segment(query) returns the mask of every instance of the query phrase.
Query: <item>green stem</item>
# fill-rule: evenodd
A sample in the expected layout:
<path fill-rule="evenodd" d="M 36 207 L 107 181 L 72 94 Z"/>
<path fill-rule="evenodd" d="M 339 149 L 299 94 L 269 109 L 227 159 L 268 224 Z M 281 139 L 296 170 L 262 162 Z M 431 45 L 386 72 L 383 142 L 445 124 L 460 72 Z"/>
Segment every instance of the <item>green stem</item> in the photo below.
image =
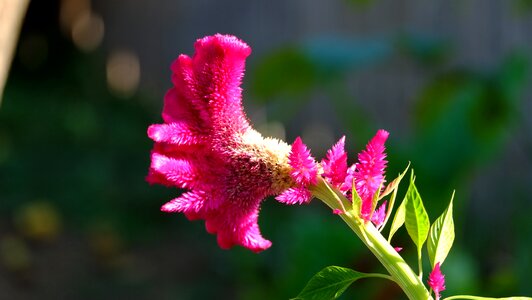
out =
<path fill-rule="evenodd" d="M 467 295 L 456 295 L 454 296 L 449 296 L 451 297 L 444 298 L 444 300 L 461 299 L 481 300 L 492 300 L 496 299 L 501 300 L 521 300 L 532 299 L 532 298 L 528 297 L 511 297 L 501 298 L 483 297 Z"/>
<path fill-rule="evenodd" d="M 418 267 L 419 277 L 421 281 L 422 279 L 423 274 L 422 259 L 421 248 L 419 248 L 418 251 Z"/>
<path fill-rule="evenodd" d="M 332 209 L 340 209 L 345 212 L 339 215 L 342 219 L 362 241 L 377 258 L 388 271 L 392 278 L 403 290 L 410 300 L 431 300 L 433 299 L 421 281 L 404 260 L 373 225 L 371 222 L 364 223 L 358 215 L 358 212 L 348 211 L 344 211 L 345 207 L 351 207 L 351 203 L 339 192 L 330 187 L 323 179 L 319 178 L 318 185 L 310 187 L 315 197 L 321 200 Z"/>

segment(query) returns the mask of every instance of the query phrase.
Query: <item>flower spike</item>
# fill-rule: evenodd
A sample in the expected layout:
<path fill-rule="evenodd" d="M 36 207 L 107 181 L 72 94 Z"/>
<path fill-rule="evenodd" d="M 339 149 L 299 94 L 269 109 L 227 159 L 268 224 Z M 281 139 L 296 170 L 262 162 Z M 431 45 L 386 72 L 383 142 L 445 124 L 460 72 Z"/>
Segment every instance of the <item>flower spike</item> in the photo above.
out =
<path fill-rule="evenodd" d="M 342 190 L 349 191 L 352 187 L 352 183 L 354 179 L 356 190 L 362 199 L 361 212 L 361 217 L 369 222 L 373 211 L 373 199 L 375 194 L 384 182 L 384 172 L 387 164 L 384 144 L 390 134 L 386 131 L 381 129 L 376 134 L 368 143 L 365 150 L 358 154 L 358 162 L 349 168 L 343 185 Z"/>
<path fill-rule="evenodd" d="M 304 186 L 317 183 L 317 176 L 318 170 L 317 165 L 314 159 L 311 155 L 307 147 L 302 141 L 300 137 L 297 137 L 293 144 L 289 157 L 289 163 L 292 168 L 291 174 L 295 181 L 300 185 Z"/>
<path fill-rule="evenodd" d="M 377 209 L 375 211 L 371 218 L 371 220 L 375 226 L 379 229 L 380 229 L 383 224 L 386 217 L 386 209 L 387 201 L 384 201 L 382 205 Z"/>
<path fill-rule="evenodd" d="M 325 178 L 334 186 L 339 187 L 344 183 L 347 173 L 347 154 L 345 151 L 345 136 L 344 136 L 329 150 L 328 150 L 326 158 L 322 160 L 323 176 Z"/>
<path fill-rule="evenodd" d="M 439 300 L 441 296 L 440 292 L 445 290 L 445 277 L 441 272 L 440 265 L 439 261 L 434 267 L 433 271 L 430 274 L 428 280 L 428 285 L 431 287 L 435 294 L 436 300 Z"/>

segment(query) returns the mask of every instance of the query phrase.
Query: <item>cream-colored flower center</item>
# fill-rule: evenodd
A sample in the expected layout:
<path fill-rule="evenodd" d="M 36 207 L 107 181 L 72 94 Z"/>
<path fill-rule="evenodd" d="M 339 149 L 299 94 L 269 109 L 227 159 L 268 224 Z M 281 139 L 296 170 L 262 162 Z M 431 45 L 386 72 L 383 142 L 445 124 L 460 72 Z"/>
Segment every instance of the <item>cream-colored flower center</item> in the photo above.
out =
<path fill-rule="evenodd" d="M 248 129 L 242 136 L 242 140 L 244 145 L 245 151 L 251 154 L 255 157 L 260 160 L 267 166 L 268 174 L 271 180 L 271 190 L 274 195 L 282 193 L 286 189 L 291 187 L 295 184 L 290 175 L 291 168 L 288 161 L 288 157 L 291 149 L 289 145 L 284 142 L 274 138 L 265 138 L 259 133 L 253 129 Z"/>

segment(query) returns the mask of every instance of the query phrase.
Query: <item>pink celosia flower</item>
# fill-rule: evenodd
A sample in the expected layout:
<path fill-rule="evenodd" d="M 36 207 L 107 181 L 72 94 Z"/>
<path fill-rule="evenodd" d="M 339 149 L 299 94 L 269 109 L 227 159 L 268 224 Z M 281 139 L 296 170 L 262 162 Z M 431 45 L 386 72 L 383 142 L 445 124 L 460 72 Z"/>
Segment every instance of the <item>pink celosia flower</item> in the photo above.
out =
<path fill-rule="evenodd" d="M 336 187 L 340 187 L 344 183 L 347 172 L 347 154 L 345 151 L 345 136 L 344 136 L 329 150 L 328 150 L 326 158 L 322 160 L 321 165 L 323 169 L 323 173 L 322 176 L 329 181 L 332 185 Z"/>
<path fill-rule="evenodd" d="M 290 205 L 307 203 L 311 200 L 312 196 L 312 194 L 308 189 L 306 186 L 296 186 L 298 187 L 289 188 L 279 195 L 275 197 L 279 202 Z"/>
<path fill-rule="evenodd" d="M 295 181 L 297 185 L 296 187 L 287 189 L 283 193 L 276 197 L 277 200 L 286 204 L 298 204 L 307 203 L 312 199 L 312 194 L 308 189 L 308 185 L 313 185 L 317 183 L 318 167 L 314 159 L 310 154 L 310 152 L 306 146 L 302 141 L 300 137 L 297 137 L 292 146 L 289 156 L 289 164 L 291 167 L 291 176 Z"/>
<path fill-rule="evenodd" d="M 382 226 L 386 217 L 386 207 L 387 201 L 384 201 L 382 205 L 377 209 L 376 209 L 371 218 L 371 220 L 376 227 L 379 228 Z"/>
<path fill-rule="evenodd" d="M 394 247 L 394 250 L 397 252 L 399 252 L 403 250 L 403 248 L 401 247 Z"/>
<path fill-rule="evenodd" d="M 307 146 L 303 143 L 300 137 L 297 137 L 292 146 L 289 157 L 289 163 L 292 168 L 291 175 L 299 185 L 303 185 L 316 184 L 317 180 L 317 176 L 318 170 L 317 165 L 314 159 L 310 154 L 310 150 L 308 150 Z"/>
<path fill-rule="evenodd" d="M 428 285 L 431 287 L 435 294 L 437 300 L 441 299 L 440 298 L 440 292 L 445 290 L 445 277 L 441 272 L 440 268 L 440 264 L 438 261 L 434 267 L 433 271 L 430 274 L 428 280 Z"/>
<path fill-rule="evenodd" d="M 348 170 L 342 189 L 346 191 L 351 191 L 353 179 L 355 183 L 356 190 L 362 200 L 361 209 L 361 217 L 366 220 L 369 221 L 373 212 L 373 197 L 379 188 L 384 182 L 384 172 L 387 162 L 384 157 L 386 157 L 384 144 L 389 134 L 387 131 L 380 129 L 376 134 L 368 143 L 365 150 L 358 154 L 358 163 L 352 166 Z"/>
<path fill-rule="evenodd" d="M 244 70 L 245 59 L 251 52 L 250 47 L 235 37 L 217 34 L 200 39 L 196 42 L 194 57 L 180 55 L 172 65 L 172 81 L 175 86 L 166 93 L 162 115 L 164 123 L 152 125 L 148 128 L 148 136 L 156 142 L 152 152 L 148 181 L 191 190 L 162 206 L 161 210 L 168 212 L 182 212 L 190 219 L 205 219 L 207 231 L 217 235 L 218 244 L 224 249 L 235 245 L 241 245 L 257 252 L 268 248 L 272 243 L 261 236 L 257 222 L 259 207 L 262 200 L 269 195 L 277 195 L 296 184 L 290 176 L 291 167 L 288 163 L 289 145 L 274 139 L 264 138 L 252 128 L 242 110 L 240 85 Z M 312 182 L 314 171 L 310 168 L 296 177 L 302 182 Z M 301 168 L 308 167 L 306 160 L 300 160 Z"/>

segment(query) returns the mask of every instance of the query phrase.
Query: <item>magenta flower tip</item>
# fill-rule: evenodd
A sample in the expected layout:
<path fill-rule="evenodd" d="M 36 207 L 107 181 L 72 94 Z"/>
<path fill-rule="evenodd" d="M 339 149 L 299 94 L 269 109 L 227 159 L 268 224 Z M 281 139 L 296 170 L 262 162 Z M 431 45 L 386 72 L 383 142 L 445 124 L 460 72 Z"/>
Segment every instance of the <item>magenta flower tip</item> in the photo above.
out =
<path fill-rule="evenodd" d="M 432 289 L 434 292 L 436 296 L 436 300 L 440 299 L 440 292 L 445 290 L 445 277 L 442 273 L 440 268 L 440 264 L 438 261 L 434 267 L 434 268 L 430 274 L 428 280 L 428 284 Z"/>
<path fill-rule="evenodd" d="M 358 154 L 358 162 L 347 170 L 347 175 L 341 189 L 348 191 L 352 188 L 352 183 L 354 179 L 356 190 L 362 199 L 361 212 L 361 217 L 367 221 L 371 218 L 373 206 L 373 197 L 377 191 L 385 181 L 384 178 L 384 172 L 387 164 L 384 144 L 390 134 L 386 131 L 381 129 L 377 131 L 376 135 L 370 140 L 363 151 Z"/>
<path fill-rule="evenodd" d="M 333 209 L 333 214 L 337 215 L 344 214 L 344 211 L 340 209 Z"/>
<path fill-rule="evenodd" d="M 399 252 L 403 250 L 403 248 L 401 247 L 394 247 L 394 250 L 399 253 Z"/>
<path fill-rule="evenodd" d="M 329 150 L 328 150 L 326 158 L 323 160 L 321 165 L 323 169 L 323 177 L 329 181 L 333 186 L 340 187 L 344 183 L 347 173 L 347 154 L 345 151 L 345 136 L 344 136 Z"/>
<path fill-rule="evenodd" d="M 302 186 L 306 186 L 310 184 L 316 184 L 318 171 L 317 165 L 314 158 L 311 156 L 310 151 L 307 147 L 298 136 L 292 145 L 291 151 L 289 157 L 289 163 L 292 168 L 291 174 L 296 183 Z"/>
<path fill-rule="evenodd" d="M 290 205 L 296 204 L 300 204 L 309 203 L 312 197 L 311 193 L 307 188 L 303 187 L 293 187 L 295 188 L 290 188 L 286 190 L 282 193 L 280 195 L 276 196 L 276 200 L 277 200 L 282 203 Z"/>

